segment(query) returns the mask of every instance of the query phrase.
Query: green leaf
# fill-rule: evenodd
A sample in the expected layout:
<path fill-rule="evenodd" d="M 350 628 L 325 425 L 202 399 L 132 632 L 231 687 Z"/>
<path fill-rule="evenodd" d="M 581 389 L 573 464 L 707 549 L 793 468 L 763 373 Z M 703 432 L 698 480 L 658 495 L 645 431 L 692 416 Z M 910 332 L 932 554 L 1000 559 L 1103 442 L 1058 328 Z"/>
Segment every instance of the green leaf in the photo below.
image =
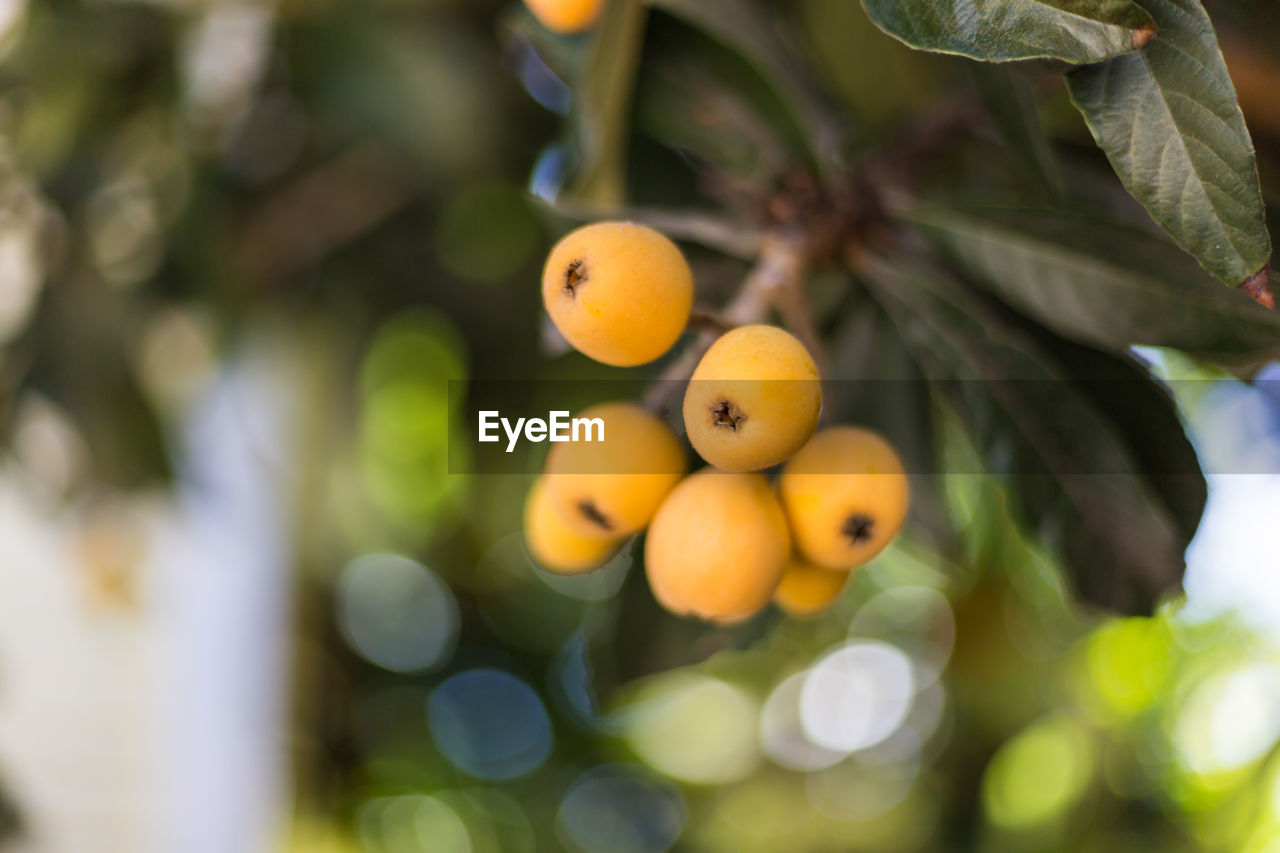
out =
<path fill-rule="evenodd" d="M 872 23 L 861 6 L 849 0 L 807 0 L 795 6 L 810 60 L 832 92 L 856 119 L 860 132 L 900 132 L 900 125 L 917 110 L 950 90 L 959 77 L 954 68 L 963 61 L 955 58 L 913 50 L 886 34 Z M 875 79 L 875 85 L 867 85 L 867 79 Z"/>
<path fill-rule="evenodd" d="M 1071 72 L 1067 77 L 1070 95 L 1129 192 L 1173 238 L 1215 276 L 1236 287 L 1265 269 L 1271 253 L 1253 147 L 1211 24 L 1199 0 L 1141 0 L 1158 24 L 1158 37 L 1139 52 Z"/>
<path fill-rule="evenodd" d="M 705 165 L 705 170 L 729 178 L 749 196 L 764 194 L 804 156 L 803 143 L 776 100 L 742 59 L 694 31 L 687 31 L 698 40 L 693 44 L 663 44 L 647 56 L 636 94 L 635 122 L 638 130 L 668 147 L 691 155 Z M 746 72 L 747 80 L 739 76 L 738 71 Z"/>
<path fill-rule="evenodd" d="M 1077 390 L 1089 400 L 1095 409 L 1107 417 L 1157 498 L 1167 510 L 1176 528 L 1181 548 L 1185 549 L 1195 535 L 1207 501 L 1207 487 L 1195 448 L 1187 437 L 1174 397 L 1165 386 L 1153 380 L 1149 368 L 1127 353 L 1111 354 L 1067 340 L 1032 322 L 1025 322 L 1020 325 L 1061 368 Z"/>
<path fill-rule="evenodd" d="M 1019 310 L 1062 335 L 1108 349 L 1122 350 L 1134 344 L 1175 348 L 1221 363 L 1248 364 L 1280 356 L 1280 316 L 1216 284 L 1188 255 L 1154 234 L 1082 215 L 1043 210 L 984 207 L 946 207 L 929 205 L 912 208 L 902 214 L 917 225 L 976 281 Z"/>
<path fill-rule="evenodd" d="M 1022 173 L 1033 182 L 1040 195 L 1046 199 L 1059 199 L 1063 194 L 1062 177 L 1053 156 L 1048 139 L 1041 126 L 1032 89 L 1026 77 L 1005 67 L 987 64 L 972 64 L 971 68 L 979 90 L 990 113 Z"/>
<path fill-rule="evenodd" d="M 800 54 L 779 35 L 777 22 L 764 13 L 759 5 L 748 0 L 648 0 L 650 6 L 661 9 L 680 18 L 741 55 L 770 85 L 789 110 L 801 130 L 812 155 L 820 170 L 827 172 L 835 170 L 843 161 L 847 141 L 844 126 L 823 95 L 812 83 L 813 77 Z"/>
<path fill-rule="evenodd" d="M 1044 345 L 1045 333 L 938 270 L 871 260 L 865 266 L 876 297 L 894 319 L 927 376 L 966 426 L 993 473 L 1006 475 L 1015 495 L 1019 519 L 1065 560 L 1080 594 L 1097 605 L 1125 612 L 1150 612 L 1161 594 L 1178 584 L 1185 568 L 1183 557 L 1187 536 L 1174 513 L 1147 476 L 1146 464 L 1130 447 L 1127 430 L 1109 417 L 1108 408 Z M 1155 422 L 1168 429 L 1169 419 Z"/>
<path fill-rule="evenodd" d="M 982 61 L 999 62 L 1034 59 L 1055 59 L 1077 64 L 1092 63 L 1131 52 L 1149 40 L 1156 26 L 1141 6 L 1127 0 L 992 0 L 980 4 L 969 0 L 862 0 L 870 17 L 879 27 L 914 48 L 961 55 Z"/>
<path fill-rule="evenodd" d="M 596 29 L 588 58 L 575 88 L 575 120 L 577 128 L 581 165 L 571 193 L 575 198 L 605 205 L 620 205 L 626 193 L 627 142 L 629 135 L 629 115 L 645 30 L 646 8 L 639 0 L 612 0 L 605 5 L 605 11 Z"/>

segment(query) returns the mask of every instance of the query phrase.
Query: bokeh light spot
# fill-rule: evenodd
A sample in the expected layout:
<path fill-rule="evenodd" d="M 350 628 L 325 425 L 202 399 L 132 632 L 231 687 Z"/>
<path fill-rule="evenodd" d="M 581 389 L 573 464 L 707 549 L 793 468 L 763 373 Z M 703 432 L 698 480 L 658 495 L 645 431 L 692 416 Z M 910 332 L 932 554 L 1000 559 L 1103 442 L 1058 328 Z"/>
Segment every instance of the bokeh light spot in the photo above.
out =
<path fill-rule="evenodd" d="M 867 821 L 880 816 L 902 803 L 910 793 L 918 774 L 919 767 L 918 754 L 910 754 L 900 761 L 870 763 L 863 761 L 860 756 L 848 758 L 831 767 L 812 773 L 806 781 L 806 788 L 811 802 L 818 811 L 840 820 L 851 821 Z"/>
<path fill-rule="evenodd" d="M 45 273 L 45 262 L 41 252 L 41 225 L 45 220 L 44 208 L 33 191 L 9 181 L 0 197 L 0 344 L 20 333 L 34 313 Z"/>
<path fill-rule="evenodd" d="M 466 825 L 454 810 L 439 799 L 428 796 L 420 799 L 415 810 L 415 826 L 422 849 L 438 853 L 470 853 L 472 848 Z"/>
<path fill-rule="evenodd" d="M 1121 717 L 1128 717 L 1150 706 L 1166 682 L 1171 666 L 1171 636 L 1159 620 L 1144 618 L 1118 619 L 1099 629 L 1088 640 L 1086 652 L 1087 666 L 1096 700 L 1108 713 Z"/>
<path fill-rule="evenodd" d="M 1027 828 L 1060 815 L 1076 804 L 1086 789 L 1094 770 L 1094 747 L 1088 733 L 1078 721 L 1066 716 L 1056 716 L 1038 722 L 1021 732 L 1002 746 L 988 766 L 983 779 L 983 802 L 988 817 L 995 825 L 1012 829 Z"/>
<path fill-rule="evenodd" d="M 149 318 L 137 343 L 135 362 L 139 377 L 144 388 L 156 403 L 175 411 L 192 402 L 214 377 L 217 367 L 217 356 L 212 319 L 202 312 L 188 308 L 168 307 L 158 311 Z"/>
<path fill-rule="evenodd" d="M 911 585 L 891 588 L 875 596 L 860 608 L 850 624 L 850 637 L 878 639 L 897 647 L 907 654 L 913 663 L 916 689 L 921 689 L 936 680 L 950 659 L 955 639 L 955 621 L 949 602 L 940 592 L 924 586 Z"/>
<path fill-rule="evenodd" d="M 456 602 L 448 586 L 433 572 L 410 559 L 390 554 L 373 554 L 357 558 L 344 569 L 338 585 L 337 602 L 339 627 L 351 648 L 371 663 L 395 672 L 419 671 L 443 664 L 451 654 L 457 641 L 459 618 Z"/>
<path fill-rule="evenodd" d="M 1280 737 L 1280 674 L 1273 665 L 1261 663 L 1248 663 L 1226 673 L 1209 679 L 1196 688 L 1180 713 L 1175 724 L 1174 737 L 1182 762 L 1194 772 L 1207 775 L 1238 769 L 1257 760 L 1270 751 Z"/>
<path fill-rule="evenodd" d="M 439 312 L 425 308 L 414 308 L 400 313 L 386 322 L 376 331 L 363 359 L 360 375 L 360 390 L 366 396 L 387 385 L 405 383 L 442 389 L 445 382 L 465 380 L 467 375 L 466 349 L 462 337 L 450 319 Z"/>
<path fill-rule="evenodd" d="M 466 825 L 474 853 L 537 853 L 538 847 L 536 833 L 524 808 L 513 796 L 496 787 L 475 787 L 439 792 L 434 795 L 460 815 Z"/>
<path fill-rule="evenodd" d="M 356 818 L 362 849 L 390 853 L 471 853 L 472 847 L 466 824 L 453 809 L 436 797 L 416 795 L 371 799 L 360 806 Z"/>
<path fill-rule="evenodd" d="M 428 701 L 428 720 L 434 740 L 445 757 L 458 768 L 476 777 L 493 780 L 511 779 L 532 771 L 546 760 L 551 751 L 552 735 L 549 717 L 538 694 L 525 682 L 501 670 L 482 668 L 468 671 L 451 677 L 434 690 Z"/>
<path fill-rule="evenodd" d="M 558 812 L 558 827 L 563 838 L 585 853 L 657 853 L 670 849 L 679 837 L 684 825 L 686 810 L 683 798 L 672 786 L 651 779 L 639 768 L 618 764 L 594 768 L 579 776 L 566 795 Z"/>
<path fill-rule="evenodd" d="M 765 702 L 760 719 L 760 739 L 764 754 L 776 764 L 792 770 L 809 771 L 825 768 L 841 760 L 849 751 L 831 749 L 813 742 L 804 730 L 800 706 L 803 687 L 809 672 L 805 671 L 791 675 L 778 684 Z"/>
<path fill-rule="evenodd" d="M 457 517 L 454 513 L 468 484 L 465 478 L 449 476 L 450 392 L 460 395 L 464 392 L 468 369 L 465 345 L 455 326 L 444 314 L 427 308 L 415 308 L 399 313 L 376 330 L 362 363 L 359 382 L 363 405 L 360 417 L 359 468 L 362 490 L 371 504 L 411 542 L 420 542 Z M 466 448 L 463 444 L 455 461 L 465 465 Z"/>
<path fill-rule="evenodd" d="M 915 687 L 911 660 L 897 647 L 878 641 L 854 641 L 838 647 L 817 662 L 807 676 L 801 694 L 801 719 L 807 736 L 815 743 L 833 750 L 853 751 L 870 747 L 888 737 L 901 726 L 910 710 Z"/>
<path fill-rule="evenodd" d="M 571 170 L 573 163 L 569 150 L 562 144 L 554 144 L 544 148 L 538 157 L 530 176 L 528 189 L 531 195 L 550 203 L 555 202 Z"/>
<path fill-rule="evenodd" d="M 163 257 L 163 243 L 159 217 L 150 187 L 140 181 L 126 181 L 100 190 L 86 202 L 85 219 L 91 256 L 104 279 L 115 285 L 126 286 L 137 284 L 154 274 Z"/>
<path fill-rule="evenodd" d="M 753 699 L 742 690 L 717 679 L 685 671 L 670 673 L 650 681 L 627 709 L 624 727 L 627 742 L 641 759 L 664 774 L 687 782 L 710 785 L 727 783 L 748 775 L 758 763 L 759 755 L 756 739 L 757 708 Z"/>

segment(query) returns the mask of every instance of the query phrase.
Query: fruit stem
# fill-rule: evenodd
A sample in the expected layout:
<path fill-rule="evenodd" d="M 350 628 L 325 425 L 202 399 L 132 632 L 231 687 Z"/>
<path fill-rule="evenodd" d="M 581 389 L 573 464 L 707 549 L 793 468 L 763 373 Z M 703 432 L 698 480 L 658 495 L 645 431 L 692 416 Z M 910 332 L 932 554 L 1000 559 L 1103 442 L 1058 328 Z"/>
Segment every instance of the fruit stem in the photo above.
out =
<path fill-rule="evenodd" d="M 760 323 L 767 319 L 770 308 L 775 308 L 811 352 L 820 366 L 821 342 L 809 313 L 803 281 L 810 261 L 807 243 L 800 232 L 770 232 L 761 240 L 759 254 L 754 265 L 745 277 L 737 293 L 718 315 L 695 311 L 690 324 L 699 327 L 696 335 L 679 358 L 656 378 L 646 393 L 643 405 L 662 416 L 689 379 L 701 358 L 722 332 L 738 326 Z"/>
<path fill-rule="evenodd" d="M 1269 268 L 1265 265 L 1261 270 L 1245 279 L 1238 287 L 1250 296 L 1256 302 L 1266 308 L 1271 309 L 1275 308 L 1275 296 L 1270 281 Z"/>
<path fill-rule="evenodd" d="M 695 330 L 722 334 L 733 329 L 733 324 L 729 323 L 717 310 L 694 307 L 689 319 L 689 327 Z"/>

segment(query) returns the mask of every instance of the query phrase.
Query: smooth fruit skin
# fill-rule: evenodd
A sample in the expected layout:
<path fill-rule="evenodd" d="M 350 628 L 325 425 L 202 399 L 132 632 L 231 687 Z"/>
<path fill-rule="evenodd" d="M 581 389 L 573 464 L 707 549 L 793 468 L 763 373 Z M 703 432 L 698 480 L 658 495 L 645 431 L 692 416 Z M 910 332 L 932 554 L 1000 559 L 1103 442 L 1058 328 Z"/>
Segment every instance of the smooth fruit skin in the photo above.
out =
<path fill-rule="evenodd" d="M 887 440 L 868 430 L 850 426 L 838 426 L 822 430 L 783 467 L 778 489 L 799 551 L 806 559 L 830 569 L 846 569 L 861 565 L 879 553 L 897 534 L 906 519 L 909 502 L 909 484 L 901 461 Z"/>
<path fill-rule="evenodd" d="M 565 236 L 551 251 L 543 272 L 542 291 L 544 305 L 555 326 L 573 347 L 597 361 L 614 366 L 635 366 L 655 360 L 669 351 L 687 327 L 693 300 L 693 275 L 684 257 L 674 243 L 653 229 L 627 222 L 603 222 L 582 227 Z"/>
<path fill-rule="evenodd" d="M 524 537 L 528 551 L 537 563 L 549 571 L 561 574 L 577 574 L 597 568 L 609 560 L 620 548 L 621 539 L 605 539 L 583 536 L 566 523 L 552 504 L 545 477 L 540 477 L 532 486 L 526 498 L 523 520 Z"/>
<path fill-rule="evenodd" d="M 525 0 L 526 5 L 542 25 L 548 29 L 561 34 L 568 34 L 580 32 L 590 28 L 595 24 L 606 0 Z"/>
<path fill-rule="evenodd" d="M 812 616 L 829 608 L 843 592 L 850 575 L 845 571 L 828 569 L 811 563 L 794 554 L 786 566 L 781 580 L 773 596 L 774 603 L 789 615 L 801 617 Z"/>
<path fill-rule="evenodd" d="M 709 348 L 693 373 L 684 397 L 683 412 L 686 431 L 695 451 L 712 466 L 729 471 L 755 471 L 783 462 L 803 446 L 816 430 L 821 404 L 821 390 L 818 371 L 811 355 L 800 341 L 784 330 L 766 324 L 740 327 L 723 335 Z"/>
<path fill-rule="evenodd" d="M 586 537 L 613 538 L 635 534 L 647 525 L 668 493 L 674 488 L 687 469 L 686 452 L 675 434 L 665 422 L 635 403 L 620 401 L 596 405 L 579 413 L 576 418 L 600 419 L 604 425 L 604 442 L 583 441 L 554 444 L 547 458 L 545 473 L 552 502 L 568 526 Z"/>
<path fill-rule="evenodd" d="M 683 480 L 665 501 L 652 522 L 645 543 L 646 573 L 655 598 L 671 612 L 723 623 L 743 621 L 766 607 L 780 580 L 791 550 L 785 516 L 767 480 L 760 474 L 729 473 L 706 468 Z"/>

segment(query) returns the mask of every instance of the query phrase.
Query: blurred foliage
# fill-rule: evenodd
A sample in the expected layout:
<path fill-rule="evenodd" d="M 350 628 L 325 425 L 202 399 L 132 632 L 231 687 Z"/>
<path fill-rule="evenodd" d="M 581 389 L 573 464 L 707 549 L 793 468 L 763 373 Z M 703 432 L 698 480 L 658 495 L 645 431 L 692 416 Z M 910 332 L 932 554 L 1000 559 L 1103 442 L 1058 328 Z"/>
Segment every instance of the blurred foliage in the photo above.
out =
<path fill-rule="evenodd" d="M 1174 345 L 1246 377 L 1276 353 L 1275 321 L 1226 290 L 1157 315 L 1142 294 L 1217 285 L 1160 237 L 1111 171 L 1070 103 L 1062 77 L 1037 66 L 979 70 L 959 57 L 914 52 L 878 30 L 854 1 L 612 3 L 599 34 L 552 36 L 513 3 L 442 0 L 155 2 L 35 0 L 0 5 L 0 420 L 8 454 L 45 497 L 81 510 L 103 495 L 169 486 L 181 428 L 221 371 L 264 335 L 303 366 L 301 434 L 288 450 L 301 474 L 292 510 L 299 594 L 293 756 L 298 815 L 286 849 L 299 851 L 768 850 L 1206 851 L 1270 853 L 1280 848 L 1280 663 L 1271 644 L 1228 619 L 1192 620 L 1171 592 L 1205 500 L 1201 478 L 1169 482 L 1169 458 L 1189 452 L 1170 402 L 1155 384 L 1137 399 L 1019 399 L 979 386 L 979 399 L 936 393 L 922 380 L 1030 367 L 1057 381 L 1104 370 L 1148 373 L 1127 344 Z M 889 263 L 874 277 L 835 264 L 813 271 L 812 309 L 839 378 L 905 380 L 886 398 L 834 396 L 835 414 L 886 430 L 916 469 L 992 473 L 921 479 L 910 534 L 858 576 L 831 613 L 801 622 L 772 613 L 728 631 L 666 615 L 647 593 L 635 544 L 590 577 L 552 578 L 530 565 L 517 532 L 533 454 L 512 454 L 508 476 L 457 476 L 447 439 L 470 379 L 565 380 L 581 396 L 612 371 L 561 350 L 543 326 L 535 283 L 544 249 L 578 215 L 609 205 L 679 227 L 706 301 L 721 301 L 741 279 L 755 232 L 836 198 L 852 176 L 888 176 L 929 203 L 899 211 L 932 267 Z M 1268 3 L 1210 3 L 1258 150 L 1267 200 L 1280 190 L 1280 67 L 1268 42 L 1280 24 Z M 1106 499 L 1050 476 L 999 476 L 1062 450 L 1039 442 L 1061 420 L 1135 475 Z M 1106 295 L 1064 306 L 1054 298 L 1087 280 Z M 1077 594 L 1143 615 L 1104 618 Z M 1105 219 L 1143 232 L 1117 247 Z M 1038 419 L 1030 438 L 1008 425 L 1026 412 Z M 0 794 L 0 833 L 17 823 Z M 1022 212 L 1061 200 L 1071 213 Z"/>

